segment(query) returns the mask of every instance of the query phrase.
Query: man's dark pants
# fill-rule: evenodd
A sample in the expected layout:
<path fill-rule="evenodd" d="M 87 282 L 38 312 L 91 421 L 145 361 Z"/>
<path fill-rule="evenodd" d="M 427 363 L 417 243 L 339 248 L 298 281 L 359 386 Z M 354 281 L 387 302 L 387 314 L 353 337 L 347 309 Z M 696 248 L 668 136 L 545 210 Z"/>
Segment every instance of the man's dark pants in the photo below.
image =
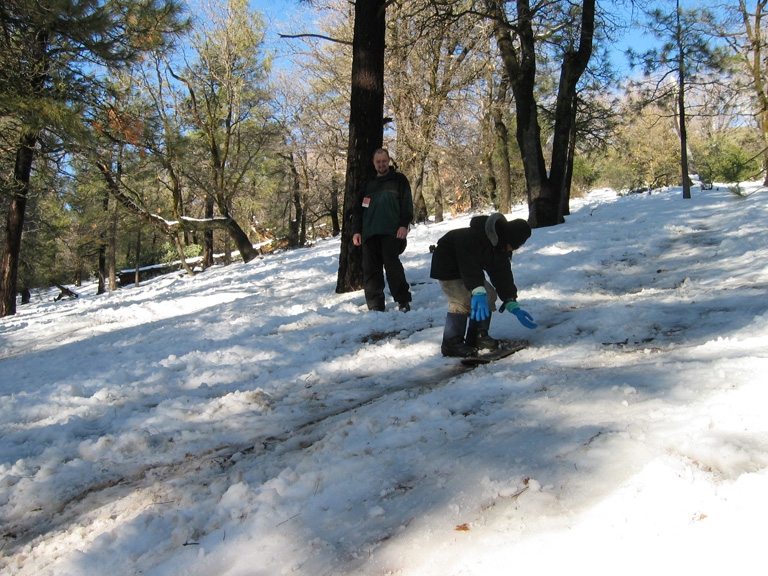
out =
<path fill-rule="evenodd" d="M 383 310 L 385 305 L 384 290 L 385 286 L 384 273 L 392 296 L 395 301 L 402 304 L 412 301 L 402 264 L 399 260 L 399 256 L 403 249 L 405 241 L 389 235 L 373 235 L 363 243 L 363 285 L 368 308 L 372 310 Z"/>

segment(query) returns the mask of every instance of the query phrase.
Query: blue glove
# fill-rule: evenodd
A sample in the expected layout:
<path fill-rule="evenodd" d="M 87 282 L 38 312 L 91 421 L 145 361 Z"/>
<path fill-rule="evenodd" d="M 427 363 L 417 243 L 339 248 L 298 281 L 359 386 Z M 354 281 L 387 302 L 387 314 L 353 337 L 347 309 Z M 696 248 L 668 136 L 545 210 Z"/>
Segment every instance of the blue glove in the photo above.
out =
<path fill-rule="evenodd" d="M 473 295 L 471 301 L 471 309 L 472 311 L 470 317 L 472 320 L 481 321 L 485 320 L 491 316 L 486 293 L 478 293 Z"/>
<path fill-rule="evenodd" d="M 523 310 L 518 308 L 518 309 L 512 311 L 512 312 L 523 326 L 530 329 L 534 329 L 537 328 L 537 324 L 533 322 L 533 319 L 531 315 Z"/>
<path fill-rule="evenodd" d="M 499 310 L 501 312 L 506 310 L 509 311 L 515 315 L 522 325 L 530 329 L 535 329 L 538 325 L 534 323 L 531 315 L 520 308 L 518 303 L 515 301 L 509 301 L 502 304 Z"/>

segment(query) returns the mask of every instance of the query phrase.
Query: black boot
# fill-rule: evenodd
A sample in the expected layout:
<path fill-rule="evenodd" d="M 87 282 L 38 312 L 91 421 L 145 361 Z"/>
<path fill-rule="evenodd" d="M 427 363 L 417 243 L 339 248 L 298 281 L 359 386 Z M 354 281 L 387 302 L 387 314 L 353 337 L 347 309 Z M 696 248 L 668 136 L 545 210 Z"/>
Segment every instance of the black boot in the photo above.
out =
<path fill-rule="evenodd" d="M 464 335 L 467 323 L 467 315 L 448 312 L 445 324 L 441 351 L 444 356 L 453 357 L 467 357 L 476 355 L 477 351 L 474 347 L 467 345 L 464 340 Z"/>
<path fill-rule="evenodd" d="M 491 319 L 490 314 L 487 319 L 482 321 L 478 321 L 470 319 L 465 341 L 467 345 L 473 346 L 480 350 L 496 350 L 499 346 L 499 342 L 488 335 Z"/>

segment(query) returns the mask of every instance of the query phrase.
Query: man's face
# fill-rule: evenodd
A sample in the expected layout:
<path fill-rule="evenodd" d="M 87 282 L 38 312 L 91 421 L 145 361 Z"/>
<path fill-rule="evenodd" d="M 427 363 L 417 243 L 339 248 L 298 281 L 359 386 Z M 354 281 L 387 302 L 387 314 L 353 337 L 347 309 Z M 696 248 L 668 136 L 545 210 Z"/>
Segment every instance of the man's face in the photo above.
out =
<path fill-rule="evenodd" d="M 514 251 L 520 248 L 524 243 L 524 242 L 514 246 L 510 244 L 507 244 L 506 249 L 507 252 L 509 257 L 511 258 Z"/>
<path fill-rule="evenodd" d="M 378 174 L 382 175 L 386 174 L 389 170 L 390 159 L 388 155 L 384 152 L 380 152 L 375 154 L 373 160 L 375 168 Z"/>

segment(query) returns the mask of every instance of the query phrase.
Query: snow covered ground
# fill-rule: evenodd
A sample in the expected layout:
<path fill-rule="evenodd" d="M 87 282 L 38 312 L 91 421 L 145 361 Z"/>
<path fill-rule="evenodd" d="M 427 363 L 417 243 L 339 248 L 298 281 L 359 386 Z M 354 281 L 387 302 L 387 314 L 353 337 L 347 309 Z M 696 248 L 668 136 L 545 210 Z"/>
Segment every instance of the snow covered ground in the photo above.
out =
<path fill-rule="evenodd" d="M 606 189 L 574 201 L 566 225 L 537 230 L 512 261 L 522 305 L 540 325 L 527 331 L 509 314 L 494 314 L 492 336 L 530 339 L 531 347 L 497 363 L 465 371 L 438 352 L 446 306 L 437 284 L 429 279 L 429 248 L 446 230 L 467 225 L 469 216 L 413 229 L 403 259 L 414 296 L 412 312 L 367 313 L 361 293 L 334 294 L 339 240 L 208 271 L 193 278 L 174 273 L 137 287 L 97 297 L 89 287 L 80 299 L 55 302 L 46 294 L 0 324 L 0 572 L 21 575 L 152 575 L 156 576 L 391 575 L 426 576 L 588 573 L 595 574 L 765 574 L 768 494 L 768 191 L 755 188 L 743 199 L 721 187 L 683 199 L 679 189 L 621 197 Z M 526 217 L 522 206 L 508 217 Z"/>

